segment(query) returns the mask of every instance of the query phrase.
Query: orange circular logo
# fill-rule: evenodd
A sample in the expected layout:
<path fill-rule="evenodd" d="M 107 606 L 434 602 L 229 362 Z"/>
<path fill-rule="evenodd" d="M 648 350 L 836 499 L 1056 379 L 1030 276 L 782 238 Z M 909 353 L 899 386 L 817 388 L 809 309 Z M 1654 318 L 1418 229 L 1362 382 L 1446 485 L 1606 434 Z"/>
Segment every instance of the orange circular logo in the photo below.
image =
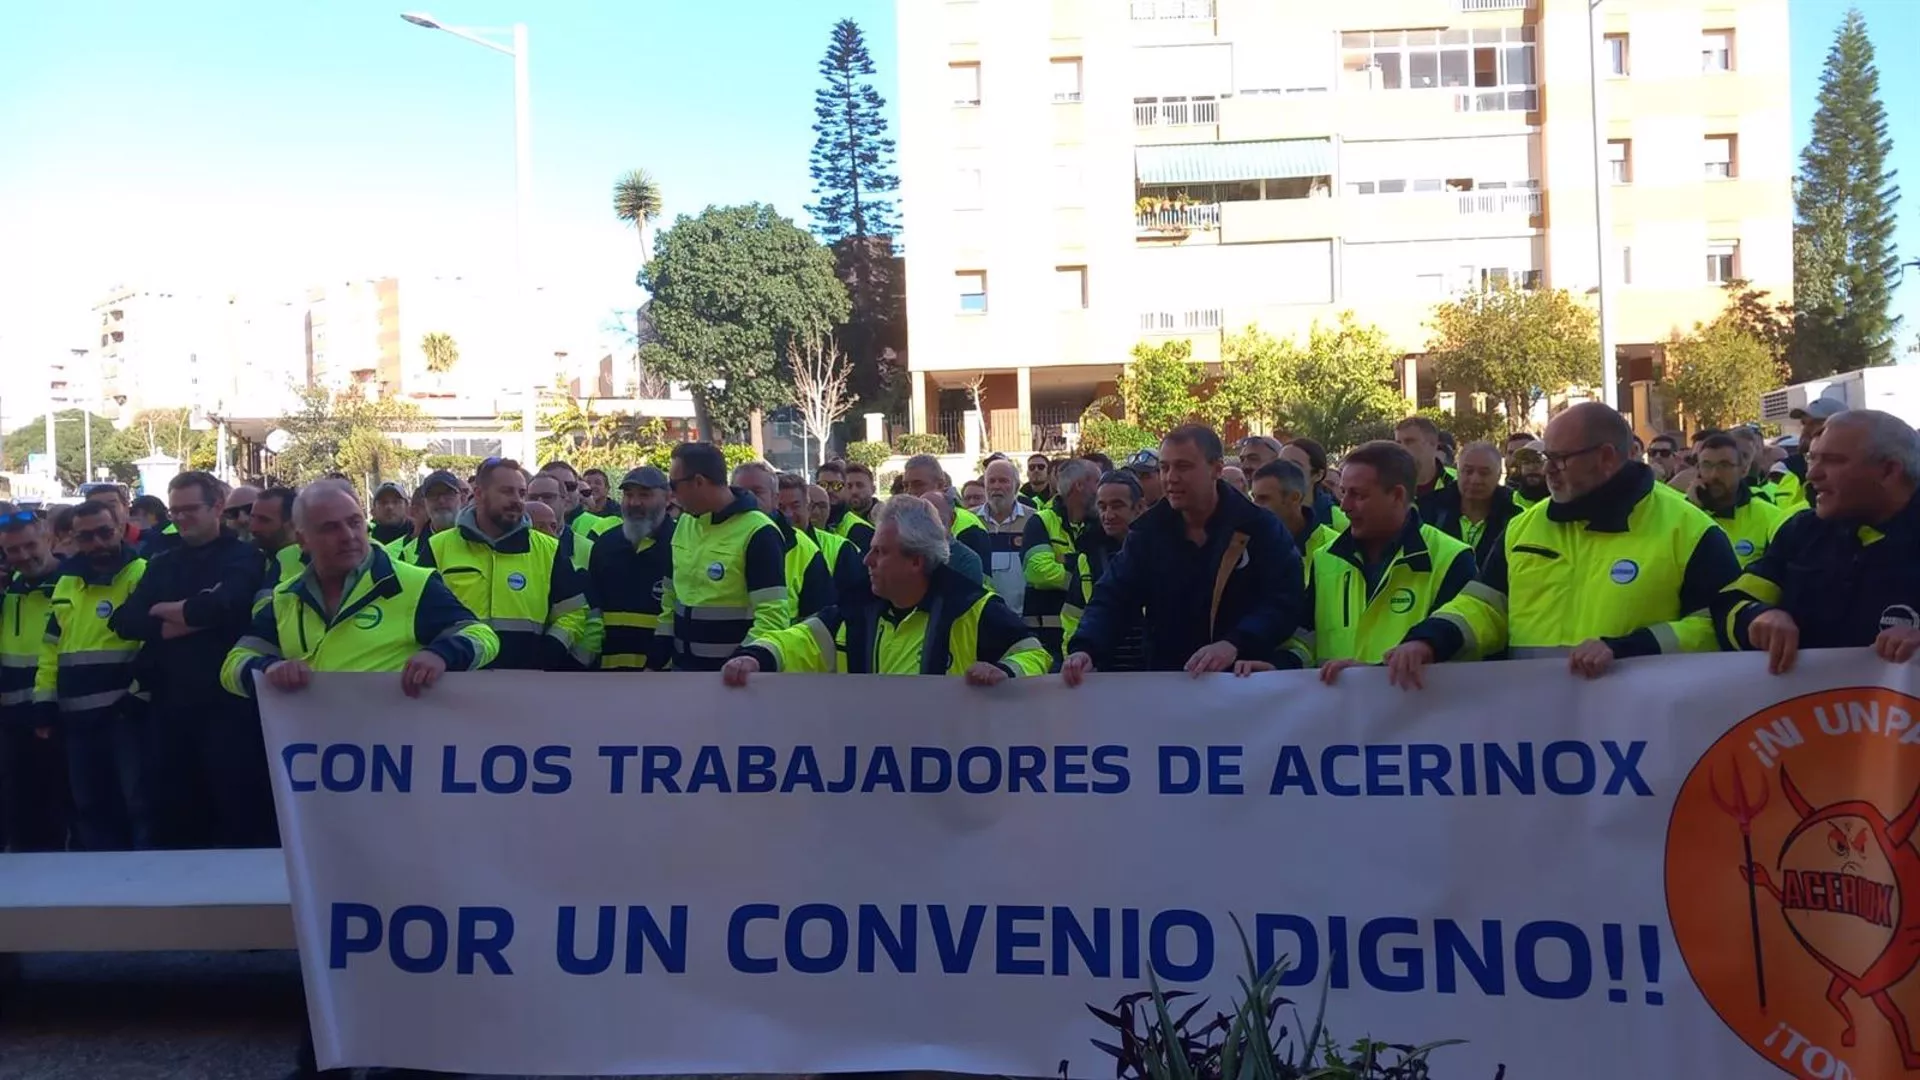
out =
<path fill-rule="evenodd" d="M 1678 794 L 1669 826 L 1665 874 L 1666 899 L 1675 940 L 1693 979 L 1718 1016 L 1759 1055 L 1790 1075 L 1818 1080 L 1920 1076 L 1912 1017 L 1920 1017 L 1920 853 L 1913 834 L 1920 819 L 1920 698 L 1870 687 L 1837 689 L 1791 699 L 1750 716 L 1722 736 L 1696 763 Z"/>

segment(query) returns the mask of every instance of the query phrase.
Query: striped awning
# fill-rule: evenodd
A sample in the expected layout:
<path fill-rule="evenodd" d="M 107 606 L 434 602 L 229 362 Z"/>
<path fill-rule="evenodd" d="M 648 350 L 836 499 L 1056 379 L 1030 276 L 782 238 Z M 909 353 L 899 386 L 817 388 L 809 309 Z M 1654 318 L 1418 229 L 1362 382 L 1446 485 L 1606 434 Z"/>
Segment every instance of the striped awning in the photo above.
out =
<path fill-rule="evenodd" d="M 1240 142 L 1149 146 L 1136 148 L 1136 172 L 1141 185 L 1160 185 L 1321 176 L 1332 175 L 1334 157 L 1331 139 L 1295 139 Z"/>

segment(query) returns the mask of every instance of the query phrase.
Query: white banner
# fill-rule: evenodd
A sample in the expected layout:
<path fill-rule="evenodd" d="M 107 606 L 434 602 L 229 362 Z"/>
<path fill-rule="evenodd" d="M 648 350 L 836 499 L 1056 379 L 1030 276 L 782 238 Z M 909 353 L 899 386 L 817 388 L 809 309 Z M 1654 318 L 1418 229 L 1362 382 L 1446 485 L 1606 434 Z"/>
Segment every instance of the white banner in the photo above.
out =
<path fill-rule="evenodd" d="M 1211 996 L 1195 1026 L 1230 1007 L 1246 969 L 1236 917 L 1260 963 L 1291 958 L 1286 992 L 1309 1025 L 1327 988 L 1326 1023 L 1336 1041 L 1467 1039 L 1432 1058 L 1438 1080 L 1607 1078 L 1788 1075 L 1874 1080 L 1920 1073 L 1908 1019 L 1920 1004 L 1920 854 L 1913 845 L 1920 749 L 1911 671 L 1853 652 L 1804 655 L 1795 675 L 1769 678 L 1760 655 L 1634 661 L 1589 684 L 1553 660 L 1436 668 L 1422 694 L 1390 689 L 1379 670 L 1351 670 L 1333 690 L 1300 672 L 1262 676 L 1096 675 L 1075 691 L 1050 678 L 977 690 L 956 680 L 785 675 L 729 691 L 713 676 L 579 676 L 496 673 L 449 677 L 417 702 L 401 696 L 398 675 L 322 676 L 297 696 L 266 692 L 262 701 L 320 1063 L 506 1073 L 727 1073 L 937 1070 L 1034 1076 L 1110 1076 L 1113 1032 L 1092 1014 L 1149 983 Z"/>

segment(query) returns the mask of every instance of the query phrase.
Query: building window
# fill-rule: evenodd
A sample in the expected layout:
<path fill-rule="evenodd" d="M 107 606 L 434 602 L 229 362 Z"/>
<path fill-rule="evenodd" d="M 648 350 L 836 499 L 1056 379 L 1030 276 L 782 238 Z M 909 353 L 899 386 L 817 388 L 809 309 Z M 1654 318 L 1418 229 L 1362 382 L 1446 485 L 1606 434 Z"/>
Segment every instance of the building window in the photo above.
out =
<path fill-rule="evenodd" d="M 963 168 L 956 170 L 955 181 L 954 210 L 977 210 L 983 207 L 983 186 L 981 170 L 976 168 Z"/>
<path fill-rule="evenodd" d="M 1734 68 L 1733 48 L 1734 32 L 1728 29 L 1704 31 L 1702 35 L 1702 71 L 1709 73 L 1731 72 Z"/>
<path fill-rule="evenodd" d="M 1736 158 L 1737 137 L 1732 135 L 1710 135 L 1704 139 L 1704 173 L 1709 178 L 1733 178 L 1738 176 Z"/>
<path fill-rule="evenodd" d="M 981 105 L 981 78 L 980 65 L 976 63 L 957 63 L 949 65 L 952 100 L 953 106 L 972 107 Z"/>
<path fill-rule="evenodd" d="M 1632 179 L 1631 156 L 1631 140 L 1610 140 L 1607 144 L 1607 158 L 1612 184 L 1630 184 Z"/>
<path fill-rule="evenodd" d="M 986 272 L 981 270 L 958 271 L 955 276 L 958 294 L 959 312 L 969 314 L 984 314 L 987 310 L 987 295 Z"/>
<path fill-rule="evenodd" d="M 1620 280 L 1622 284 L 1632 284 L 1632 250 L 1630 246 L 1622 245 L 1619 250 L 1618 254 L 1620 273 Z"/>
<path fill-rule="evenodd" d="M 1613 77 L 1626 77 L 1629 73 L 1629 53 L 1628 34 L 1607 34 L 1604 38 L 1607 55 L 1608 71 Z"/>
<path fill-rule="evenodd" d="M 1050 70 L 1052 89 L 1052 100 L 1057 103 L 1079 102 L 1082 98 L 1082 62 L 1079 57 L 1071 58 L 1056 58 L 1051 61 Z"/>
<path fill-rule="evenodd" d="M 1530 111 L 1537 108 L 1534 26 L 1501 29 L 1349 32 L 1341 34 L 1343 83 L 1346 88 L 1367 91 L 1439 89 L 1454 92 L 1454 111 Z"/>
<path fill-rule="evenodd" d="M 1738 241 L 1711 242 L 1707 247 L 1706 265 L 1708 282 L 1714 284 L 1723 284 L 1737 279 Z"/>
<path fill-rule="evenodd" d="M 1083 266 L 1057 266 L 1055 273 L 1056 297 L 1057 307 L 1061 310 L 1079 310 L 1087 308 L 1087 268 Z"/>

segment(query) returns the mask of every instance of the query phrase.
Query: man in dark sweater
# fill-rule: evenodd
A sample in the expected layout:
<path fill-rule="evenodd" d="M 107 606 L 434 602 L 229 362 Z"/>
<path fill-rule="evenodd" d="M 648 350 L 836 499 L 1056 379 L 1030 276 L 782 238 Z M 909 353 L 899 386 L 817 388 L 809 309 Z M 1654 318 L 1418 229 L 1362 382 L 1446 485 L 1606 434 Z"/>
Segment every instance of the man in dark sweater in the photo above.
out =
<path fill-rule="evenodd" d="M 179 474 L 168 486 L 169 514 L 178 531 L 179 544 L 151 558 L 144 576 L 109 624 L 122 637 L 143 642 L 136 668 L 140 685 L 152 692 L 151 731 L 155 755 L 160 844 L 170 847 L 271 847 L 278 841 L 265 750 L 257 717 L 250 703 L 225 692 L 218 681 L 226 655 L 250 624 L 252 603 L 263 581 L 264 567 L 258 551 L 221 526 L 224 490 L 212 475 L 198 471 Z"/>
<path fill-rule="evenodd" d="M 1159 448 L 1165 498 L 1134 522 L 1122 547 L 1097 584 L 1061 668 L 1067 684 L 1076 686 L 1090 670 L 1109 665 L 1132 623 L 1144 616 L 1147 625 L 1149 670 L 1184 670 L 1194 675 L 1230 670 L 1237 660 L 1269 661 L 1296 627 L 1305 596 L 1301 559 L 1282 524 L 1222 481 L 1223 447 L 1216 432 L 1198 424 L 1169 431 Z"/>

